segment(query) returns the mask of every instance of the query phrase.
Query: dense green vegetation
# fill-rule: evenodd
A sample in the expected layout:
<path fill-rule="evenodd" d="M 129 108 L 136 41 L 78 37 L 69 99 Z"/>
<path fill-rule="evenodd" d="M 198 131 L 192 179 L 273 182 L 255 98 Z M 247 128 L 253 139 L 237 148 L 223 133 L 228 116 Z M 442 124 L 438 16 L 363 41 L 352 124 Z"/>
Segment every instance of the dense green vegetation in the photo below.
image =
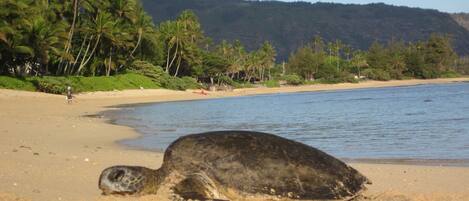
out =
<path fill-rule="evenodd" d="M 35 91 L 36 89 L 36 88 L 32 82 L 28 80 L 15 78 L 4 76 L 0 76 L 0 88 L 9 89 L 13 89 L 29 91 Z"/>
<path fill-rule="evenodd" d="M 118 75 L 133 72 L 149 76 L 158 86 L 174 89 L 182 89 L 200 87 L 197 81 L 214 84 L 233 84 L 233 78 L 245 82 L 268 79 L 270 70 L 275 62 L 276 51 L 269 42 L 265 42 L 259 49 L 247 52 L 239 42 L 230 43 L 224 42 L 218 45 L 211 43 L 211 39 L 205 36 L 197 17 L 190 11 L 183 11 L 175 20 L 162 22 L 157 27 L 143 10 L 138 0 L 107 0 L 103 1 L 83 0 L 64 1 L 58 0 L 6 0 L 0 2 L 0 74 L 19 77 L 40 76 L 85 76 L 89 77 Z M 58 79 L 50 86 L 54 86 L 64 79 Z"/>
<path fill-rule="evenodd" d="M 204 29 L 209 37 L 213 38 L 215 42 L 240 40 L 248 50 L 256 49 L 263 41 L 268 40 L 277 48 L 279 61 L 286 61 L 291 53 L 308 41 L 316 34 L 328 41 L 340 40 L 356 49 L 367 50 L 373 42 L 377 41 L 384 44 L 393 39 L 408 42 L 415 42 L 428 39 L 432 33 L 452 36 L 456 52 L 460 55 L 469 55 L 469 32 L 456 23 L 450 15 L 436 10 L 391 6 L 383 4 L 353 5 L 326 3 L 287 2 L 271 1 L 219 0 L 142 0 L 145 9 L 157 23 L 176 18 L 179 13 L 187 9 L 193 10 L 199 17 Z"/>
<path fill-rule="evenodd" d="M 309 81 L 319 80 L 325 82 L 352 82 L 364 78 L 376 80 L 384 80 L 414 78 L 429 79 L 443 77 L 453 77 L 458 75 L 457 71 L 458 61 L 464 61 L 464 59 L 458 59 L 458 57 L 452 48 L 449 37 L 434 34 L 427 41 L 421 41 L 414 43 L 407 43 L 400 41 L 391 41 L 385 45 L 376 42 L 372 44 L 368 51 L 354 50 L 347 45 L 338 40 L 333 42 L 324 42 L 322 38 L 318 36 L 314 38 L 312 42 L 305 46 L 298 49 L 295 53 L 290 56 L 287 67 L 287 72 L 291 74 L 296 74 Z"/>
<path fill-rule="evenodd" d="M 19 79 L 6 76 L 0 76 L 0 88 L 25 90 L 30 91 L 38 91 L 57 94 L 65 93 L 67 86 L 71 86 L 75 92 L 105 91 L 129 89 L 136 89 L 145 88 L 149 89 L 154 88 L 160 88 L 160 86 L 149 78 L 142 75 L 131 73 L 106 77 L 92 77 L 72 76 L 68 77 L 58 76 L 28 77 Z"/>
<path fill-rule="evenodd" d="M 57 0 L 2 0 L 0 4 L 0 76 L 0 88 L 35 90 L 51 93 L 64 93 L 67 86 L 72 86 L 75 92 L 148 88 L 166 88 L 180 90 L 195 88 L 217 86 L 223 89 L 234 87 L 250 87 L 254 83 L 276 88 L 282 83 L 294 85 L 318 83 L 356 82 L 362 78 L 381 80 L 414 78 L 432 78 L 457 76 L 457 72 L 468 73 L 468 58 L 458 58 L 452 47 L 451 39 L 444 35 L 435 34 L 424 40 L 411 43 L 395 40 L 385 43 L 378 37 L 367 51 L 363 51 L 337 39 L 326 40 L 318 36 L 311 42 L 292 53 L 286 64 L 276 65 L 277 50 L 270 41 L 256 41 L 256 47 L 246 48 L 239 40 L 221 41 L 216 43 L 204 33 L 198 17 L 191 11 L 185 10 L 172 20 L 163 21 L 157 25 L 153 24 L 152 18 L 146 14 L 138 0 L 73 0 L 69 1 Z M 244 2 L 248 7 L 264 5 L 260 2 Z M 306 6 L 307 10 L 312 8 L 310 4 L 294 3 L 293 7 Z M 336 7 L 329 4 L 317 4 L 325 8 Z M 175 0 L 173 5 L 179 8 L 182 2 Z M 274 5 L 282 7 L 288 4 L 270 2 Z M 373 9 L 384 5 L 372 5 Z M 301 22 L 300 18 L 291 22 Z M 281 33 L 273 29 L 271 33 Z M 243 33 L 238 35 L 243 40 Z M 431 11 L 417 10 L 426 13 Z M 354 35 L 347 32 L 346 36 Z"/>
<path fill-rule="evenodd" d="M 50 1 L 42 0 L 5 0 L 0 2 L 1 11 L 0 16 L 0 38 L 1 43 L 0 74 L 12 74 L 17 76 L 70 75 L 111 75 L 123 70 L 123 66 L 128 62 L 129 58 L 141 57 L 146 55 L 141 47 L 143 35 L 151 31 L 152 25 L 151 19 L 143 11 L 140 6 L 133 1 L 93 1 L 81 0 L 66 1 L 54 0 Z"/>

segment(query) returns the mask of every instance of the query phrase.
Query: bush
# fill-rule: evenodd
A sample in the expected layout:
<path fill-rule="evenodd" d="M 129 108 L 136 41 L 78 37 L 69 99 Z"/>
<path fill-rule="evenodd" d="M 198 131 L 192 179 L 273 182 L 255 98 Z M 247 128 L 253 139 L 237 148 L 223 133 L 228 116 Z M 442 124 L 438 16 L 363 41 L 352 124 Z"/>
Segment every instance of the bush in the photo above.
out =
<path fill-rule="evenodd" d="M 133 73 L 124 74 L 107 77 L 71 77 L 72 82 L 75 87 L 76 91 L 110 91 L 115 90 L 134 89 L 138 89 L 142 87 L 145 88 L 161 88 L 149 78 L 145 76 Z"/>
<path fill-rule="evenodd" d="M 163 83 L 163 87 L 169 89 L 177 90 L 196 89 L 201 88 L 201 86 L 198 82 L 197 84 L 197 80 L 191 77 L 186 77 L 180 78 L 176 77 L 172 77 L 165 83 Z"/>
<path fill-rule="evenodd" d="M 341 75 L 341 77 L 340 77 L 342 81 L 342 82 L 353 83 L 358 83 L 359 81 L 359 79 L 355 78 L 355 75 L 353 74 L 351 74 L 347 72 L 342 72 Z"/>
<path fill-rule="evenodd" d="M 264 80 L 263 85 L 269 88 L 281 87 L 280 86 L 280 84 L 278 80 L 267 80 L 269 81 L 265 81 Z"/>
<path fill-rule="evenodd" d="M 391 80 L 391 77 L 389 73 L 381 69 L 367 69 L 362 72 L 362 73 L 364 76 L 370 79 L 375 80 L 386 81 Z"/>
<path fill-rule="evenodd" d="M 308 85 L 322 84 L 323 83 L 322 80 L 305 80 L 303 84 Z"/>
<path fill-rule="evenodd" d="M 125 74 L 108 77 L 54 77 L 50 76 L 42 77 L 35 77 L 29 78 L 34 85 L 38 91 L 49 93 L 58 94 L 65 94 L 67 86 L 71 86 L 74 92 L 104 91 L 121 90 L 127 89 L 152 88 L 158 88 L 160 87 L 149 78 L 139 74 L 129 73 Z"/>
<path fill-rule="evenodd" d="M 36 87 L 28 80 L 21 78 L 16 78 L 5 76 L 0 76 L 0 88 L 9 89 L 13 89 L 31 91 L 35 91 L 36 89 Z"/>
<path fill-rule="evenodd" d="M 159 66 L 155 66 L 149 62 L 136 60 L 132 63 L 130 68 L 132 72 L 138 73 L 143 75 L 149 78 L 157 85 L 164 88 L 176 90 L 196 89 L 201 87 L 201 85 L 197 83 L 197 80 L 191 77 L 186 77 L 180 78 L 171 76 L 163 70 L 163 68 Z"/>
<path fill-rule="evenodd" d="M 295 74 L 291 74 L 293 75 L 286 75 L 282 78 L 288 83 L 286 84 L 293 85 L 299 85 L 303 84 L 303 79 L 299 76 Z"/>
<path fill-rule="evenodd" d="M 428 68 L 423 68 L 422 70 L 422 74 L 421 78 L 426 79 L 434 79 L 439 77 L 439 72 L 435 69 L 430 68 L 426 67 Z"/>
<path fill-rule="evenodd" d="M 220 75 L 217 79 L 218 83 L 221 85 L 225 84 L 230 86 L 234 86 L 235 85 L 235 81 L 229 77 L 225 75 L 221 76 Z"/>
<path fill-rule="evenodd" d="M 440 77 L 445 78 L 454 78 L 461 77 L 461 76 L 458 72 L 452 71 L 445 71 L 447 72 L 443 72 Z"/>
<path fill-rule="evenodd" d="M 315 83 L 328 84 L 347 83 L 358 83 L 359 81 L 360 80 L 356 79 L 354 75 L 347 72 L 340 72 L 334 77 L 322 78 L 315 81 Z"/>
<path fill-rule="evenodd" d="M 241 88 L 252 88 L 255 86 L 252 83 L 248 82 L 244 82 L 234 81 L 232 85 L 230 86 L 234 86 L 233 87 L 238 89 Z"/>
<path fill-rule="evenodd" d="M 201 88 L 201 85 L 196 81 L 198 80 L 192 77 L 183 77 L 178 79 L 181 79 L 183 84 L 184 84 L 185 89 L 196 89 Z"/>
<path fill-rule="evenodd" d="M 338 78 L 332 78 L 328 79 L 320 79 L 316 80 L 319 82 L 317 83 L 324 84 L 334 84 L 343 83 L 342 79 Z"/>
<path fill-rule="evenodd" d="M 67 86 L 71 86 L 75 90 L 76 86 L 69 80 L 68 80 L 64 77 L 32 77 L 34 78 L 30 78 L 31 82 L 35 85 L 36 89 L 41 92 L 56 94 L 64 94 L 67 90 Z"/>
<path fill-rule="evenodd" d="M 164 71 L 162 67 L 158 66 L 154 66 L 154 65 L 150 63 L 145 61 L 141 61 L 137 60 L 132 63 L 130 67 L 131 71 L 148 77 L 155 82 L 158 86 L 166 88 L 165 85 L 169 85 L 169 83 L 172 78 L 169 74 Z"/>

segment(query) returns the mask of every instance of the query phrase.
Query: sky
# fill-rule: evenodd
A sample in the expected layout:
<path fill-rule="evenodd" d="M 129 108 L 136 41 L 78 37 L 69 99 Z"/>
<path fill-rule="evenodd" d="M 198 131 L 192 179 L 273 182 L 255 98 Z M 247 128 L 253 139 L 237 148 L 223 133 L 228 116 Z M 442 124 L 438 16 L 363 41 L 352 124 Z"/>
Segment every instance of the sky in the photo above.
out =
<path fill-rule="evenodd" d="M 435 9 L 445 12 L 455 13 L 456 12 L 464 12 L 469 13 L 469 0 L 321 0 L 320 2 L 332 2 L 336 3 L 355 4 L 359 4 L 378 3 L 380 2 L 392 5 L 404 6 Z M 313 2 L 318 2 L 317 0 L 300 0 L 302 1 Z M 283 0 L 281 1 L 293 2 L 299 0 Z"/>

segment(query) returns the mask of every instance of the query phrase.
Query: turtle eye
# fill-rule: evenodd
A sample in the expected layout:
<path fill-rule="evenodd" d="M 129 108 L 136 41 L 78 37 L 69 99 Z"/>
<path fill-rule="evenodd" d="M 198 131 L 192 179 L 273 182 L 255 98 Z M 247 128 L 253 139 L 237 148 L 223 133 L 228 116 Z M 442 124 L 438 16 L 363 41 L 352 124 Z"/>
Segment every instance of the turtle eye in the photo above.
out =
<path fill-rule="evenodd" d="M 108 175 L 108 179 L 113 182 L 116 182 L 121 181 L 125 174 L 125 171 L 123 170 L 116 170 L 112 172 Z"/>

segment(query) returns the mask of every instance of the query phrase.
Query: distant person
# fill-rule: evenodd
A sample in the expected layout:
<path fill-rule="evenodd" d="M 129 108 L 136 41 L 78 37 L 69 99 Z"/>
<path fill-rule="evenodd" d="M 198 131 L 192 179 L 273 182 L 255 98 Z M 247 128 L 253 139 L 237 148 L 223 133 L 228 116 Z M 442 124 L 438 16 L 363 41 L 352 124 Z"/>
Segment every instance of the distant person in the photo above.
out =
<path fill-rule="evenodd" d="M 72 89 L 69 85 L 67 88 L 67 90 L 66 99 L 68 104 L 71 104 L 73 99 Z"/>

